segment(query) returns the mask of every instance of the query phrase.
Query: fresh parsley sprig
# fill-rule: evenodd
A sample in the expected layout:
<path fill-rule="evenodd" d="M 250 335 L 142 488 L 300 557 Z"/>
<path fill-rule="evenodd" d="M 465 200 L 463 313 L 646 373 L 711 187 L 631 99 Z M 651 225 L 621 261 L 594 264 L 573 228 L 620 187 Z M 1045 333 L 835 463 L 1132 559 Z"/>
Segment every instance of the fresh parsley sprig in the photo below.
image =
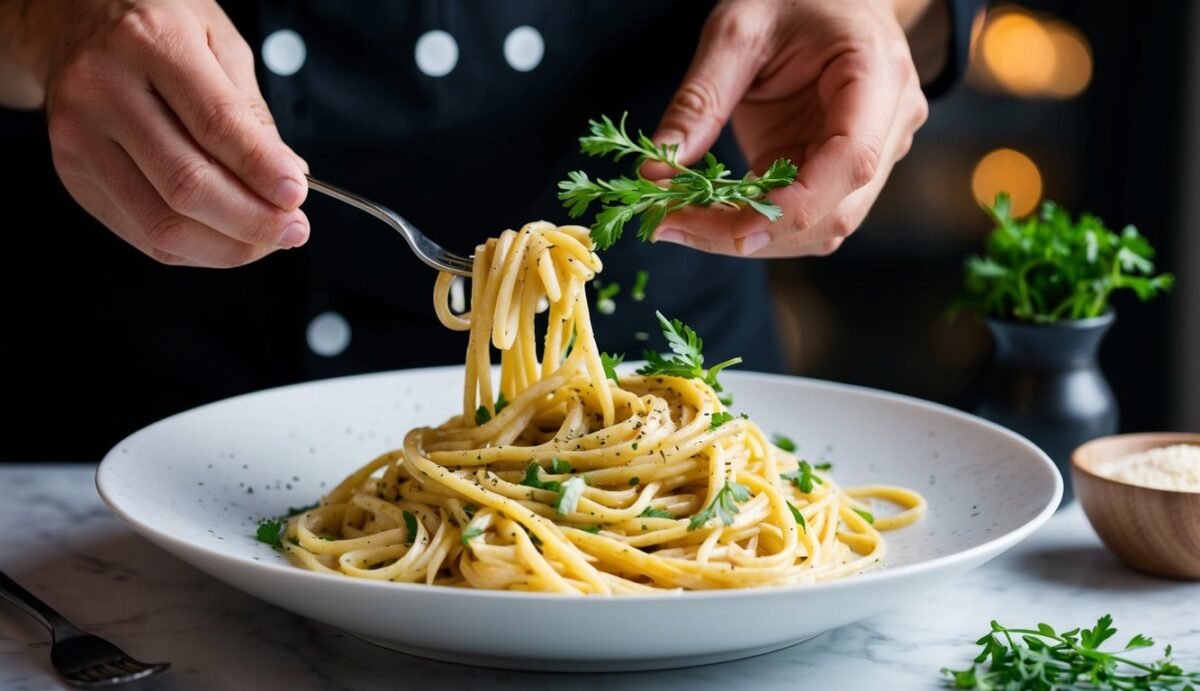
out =
<path fill-rule="evenodd" d="M 738 208 L 748 205 L 774 222 L 783 213 L 777 205 L 762 199 L 770 190 L 788 185 L 796 179 L 797 167 L 787 159 L 777 159 L 761 177 L 748 173 L 740 179 L 731 177 L 731 172 L 710 153 L 705 154 L 702 168 L 686 167 L 677 161 L 677 144 L 656 144 L 641 131 L 633 138 L 626 130 L 626 112 L 617 125 L 606 115 L 599 121 L 589 121 L 590 134 L 580 138 L 581 150 L 591 156 L 612 156 L 617 162 L 628 156 L 635 157 L 638 170 L 647 161 L 665 163 L 676 172 L 665 186 L 644 178 L 639 172 L 636 178 L 622 177 L 606 180 L 591 180 L 584 171 L 569 171 L 568 179 L 559 183 L 559 196 L 572 219 L 583 215 L 594 201 L 601 207 L 591 227 L 591 239 L 600 250 L 610 248 L 622 234 L 627 223 L 639 216 L 638 238 L 646 242 L 667 214 L 689 205 L 706 206 L 717 204 Z"/>
<path fill-rule="evenodd" d="M 1166 646 L 1163 658 L 1148 664 L 1129 659 L 1123 655 L 1134 650 L 1152 647 L 1155 641 L 1141 634 L 1134 635 L 1122 649 L 1109 652 L 1100 650 L 1100 646 L 1118 632 L 1107 613 L 1091 629 L 1079 628 L 1059 633 L 1048 624 L 1040 623 L 1036 629 L 1007 628 L 996 621 L 991 621 L 991 631 L 975 642 L 983 648 L 970 667 L 963 670 L 941 669 L 955 689 L 1113 689 L 1177 690 L 1192 691 L 1200 682 L 1200 672 L 1186 672 L 1173 662 L 1171 645 Z"/>
<path fill-rule="evenodd" d="M 1144 302 L 1171 288 L 1175 277 L 1166 273 L 1155 275 L 1154 249 L 1132 224 L 1125 227 L 1119 234 L 1108 229 L 1100 218 L 1084 213 L 1075 221 L 1067 211 L 1050 201 L 1045 202 L 1038 213 L 1018 221 L 1011 215 L 1011 200 L 1006 193 L 998 194 L 992 207 L 983 207 L 996 225 L 988 236 L 985 255 L 970 257 L 964 267 L 965 292 L 958 305 L 974 307 L 986 316 L 1044 323 L 1101 316 L 1107 310 L 1110 296 L 1115 291 L 1130 290 Z"/>
<path fill-rule="evenodd" d="M 647 364 L 636 371 L 643 375 L 664 375 L 701 380 L 708 384 L 714 391 L 719 392 L 723 390 L 717 379 L 718 374 L 725 368 L 743 362 L 741 357 L 730 358 L 709 368 L 704 368 L 703 341 L 695 331 L 677 319 L 669 320 L 660 312 L 656 312 L 662 331 L 673 354 L 665 355 L 653 350 L 645 349 L 644 354 Z"/>
<path fill-rule="evenodd" d="M 713 517 L 718 517 L 724 525 L 731 525 L 734 521 L 734 514 L 740 513 L 736 502 L 744 502 L 750 498 L 750 491 L 748 487 L 737 482 L 727 481 L 707 508 L 691 517 L 688 526 L 688 532 L 704 527 Z"/>

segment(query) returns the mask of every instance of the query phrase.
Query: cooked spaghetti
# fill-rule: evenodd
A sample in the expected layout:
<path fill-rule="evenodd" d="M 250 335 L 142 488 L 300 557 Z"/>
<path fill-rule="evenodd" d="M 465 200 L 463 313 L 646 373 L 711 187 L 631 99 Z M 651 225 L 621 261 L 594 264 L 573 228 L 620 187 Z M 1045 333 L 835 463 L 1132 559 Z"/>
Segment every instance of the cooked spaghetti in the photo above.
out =
<path fill-rule="evenodd" d="M 893 486 L 839 487 L 830 476 L 771 444 L 752 420 L 728 414 L 716 391 L 702 378 L 640 374 L 608 379 L 592 330 L 585 287 L 602 268 L 585 228 L 532 222 L 518 232 L 506 231 L 477 248 L 471 282 L 471 311 L 457 316 L 448 308 L 452 275 L 440 274 L 433 292 L 438 316 L 448 328 L 469 332 L 462 413 L 439 426 L 412 429 L 401 448 L 385 453 L 353 473 L 312 509 L 289 520 L 282 548 L 295 564 L 316 571 L 372 579 L 479 588 L 594 594 L 610 594 L 746 587 L 824 580 L 858 573 L 882 563 L 886 547 L 880 532 L 908 525 L 923 516 L 925 502 L 917 493 Z M 874 519 L 863 500 L 883 500 L 899 509 Z M 500 351 L 499 388 L 493 388 L 492 346 Z M 549 303 L 540 353 L 535 322 Z"/>

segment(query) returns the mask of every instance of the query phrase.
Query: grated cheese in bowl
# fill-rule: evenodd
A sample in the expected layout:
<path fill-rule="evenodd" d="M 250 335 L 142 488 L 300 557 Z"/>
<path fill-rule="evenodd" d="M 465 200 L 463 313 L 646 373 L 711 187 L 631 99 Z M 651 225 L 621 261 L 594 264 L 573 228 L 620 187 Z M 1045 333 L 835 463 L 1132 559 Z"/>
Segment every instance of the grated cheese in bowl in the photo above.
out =
<path fill-rule="evenodd" d="M 1200 446 L 1188 444 L 1177 444 L 1170 446 L 1156 448 L 1098 463 L 1095 468 L 1096 473 L 1113 480 L 1150 488 L 1184 492 L 1200 492 Z"/>

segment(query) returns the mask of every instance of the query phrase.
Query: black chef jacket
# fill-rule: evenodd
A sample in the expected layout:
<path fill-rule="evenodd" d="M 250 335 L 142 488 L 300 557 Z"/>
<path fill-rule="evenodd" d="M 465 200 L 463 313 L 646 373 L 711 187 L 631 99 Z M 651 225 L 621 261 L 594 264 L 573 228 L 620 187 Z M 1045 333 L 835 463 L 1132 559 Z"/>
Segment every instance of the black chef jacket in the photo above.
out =
<path fill-rule="evenodd" d="M 251 266 L 227 271 L 166 268 L 145 258 L 93 221 L 69 199 L 52 170 L 41 116 L 4 114 L 0 129 L 6 155 L 0 300 L 5 312 L 0 337 L 0 376 L 7 401 L 0 459 L 95 459 L 124 435 L 167 414 L 234 394 L 315 378 L 462 361 L 467 338 L 439 326 L 431 304 L 434 272 L 417 261 L 395 233 L 368 216 L 313 193 L 305 205 L 313 230 L 306 248 L 277 253 Z M 311 0 L 303 2 L 226 3 L 226 9 L 257 53 L 260 84 L 284 139 L 309 161 L 313 174 L 394 208 L 448 249 L 465 255 L 486 238 L 534 219 L 568 222 L 555 191 L 566 171 L 579 168 L 601 175 L 619 172 L 610 163 L 580 156 L 577 142 L 589 118 L 630 112 L 630 125 L 651 132 L 686 68 L 711 4 L 692 0 L 475 2 L 445 1 L 354 3 Z M 640 357 L 646 332 L 658 343 L 654 309 L 685 320 L 703 336 L 712 361 L 742 354 L 747 369 L 771 371 L 781 368 L 763 262 L 714 256 L 671 245 L 645 245 L 628 236 L 604 254 L 603 281 L 630 287 L 638 270 L 650 271 L 644 303 L 618 297 L 614 315 L 592 314 L 601 349 Z M 961 66 L 970 2 L 956 8 L 955 67 Z M 736 163 L 741 158 L 727 135 L 714 147 L 719 158 Z M 279 31 L 289 32 L 282 54 L 263 57 Z M 514 30 L 521 27 L 522 50 L 506 54 Z M 437 31 L 435 46 L 419 44 Z M 943 89 L 956 68 L 939 80 Z"/>

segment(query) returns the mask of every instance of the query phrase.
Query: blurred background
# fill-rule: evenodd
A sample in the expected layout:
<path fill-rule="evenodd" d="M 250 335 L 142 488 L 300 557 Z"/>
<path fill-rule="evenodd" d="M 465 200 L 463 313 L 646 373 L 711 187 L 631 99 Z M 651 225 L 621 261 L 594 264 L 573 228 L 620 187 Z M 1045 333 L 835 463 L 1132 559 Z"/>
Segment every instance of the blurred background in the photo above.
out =
<path fill-rule="evenodd" d="M 1050 1 L 1019 4 L 995 3 L 973 25 L 969 74 L 950 96 L 932 104 L 930 120 L 918 134 L 910 155 L 897 166 L 865 225 L 833 255 L 821 260 L 780 261 L 772 264 L 772 280 L 792 372 L 897 391 L 969 408 L 978 373 L 989 354 L 991 340 L 982 321 L 965 314 L 948 320 L 946 310 L 961 285 L 963 257 L 981 251 L 990 223 L 979 207 L 1002 189 L 1012 193 L 1015 213 L 1026 213 L 1048 198 L 1075 212 L 1092 211 L 1116 231 L 1128 223 L 1137 226 L 1158 250 L 1158 268 L 1176 273 L 1178 283 L 1172 293 L 1144 305 L 1128 294 L 1113 298 L 1118 317 L 1101 350 L 1102 367 L 1118 395 L 1122 430 L 1200 429 L 1200 241 L 1200 164 L 1195 96 L 1200 90 L 1200 54 L 1187 48 L 1200 33 L 1193 2 L 1113 3 Z"/>

